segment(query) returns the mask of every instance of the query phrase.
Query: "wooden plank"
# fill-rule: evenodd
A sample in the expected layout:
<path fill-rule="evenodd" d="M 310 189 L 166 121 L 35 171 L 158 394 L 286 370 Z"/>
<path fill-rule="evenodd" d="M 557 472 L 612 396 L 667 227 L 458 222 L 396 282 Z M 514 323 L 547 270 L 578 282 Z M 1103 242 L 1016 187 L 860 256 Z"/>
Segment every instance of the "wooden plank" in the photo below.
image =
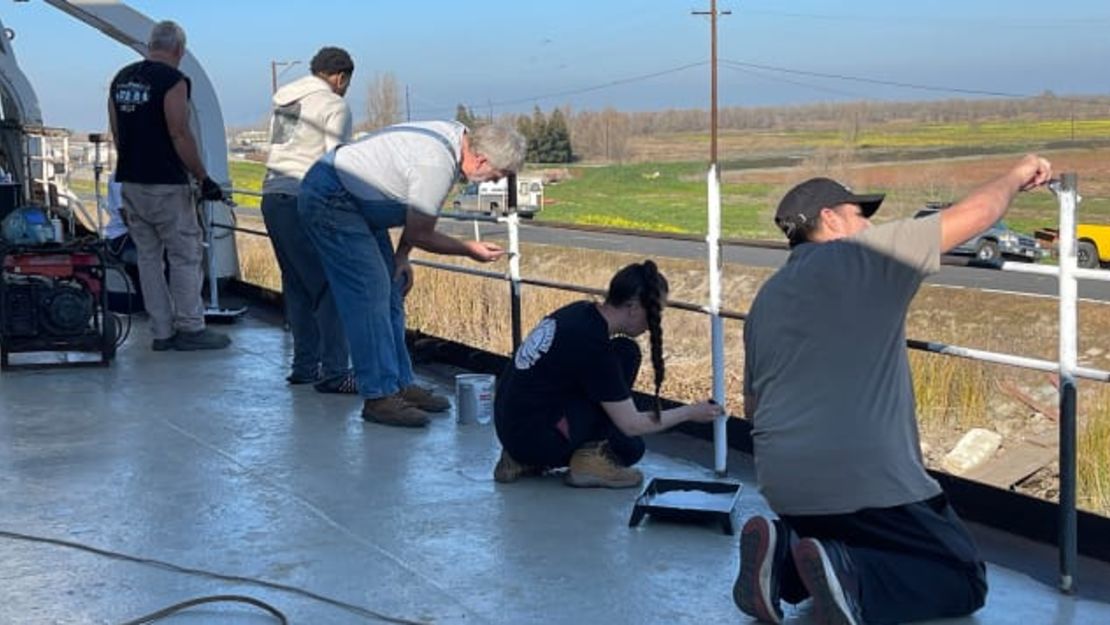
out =
<path fill-rule="evenodd" d="M 1009 489 L 1045 466 L 1057 459 L 1057 451 L 1055 447 L 1050 447 L 1032 442 L 1022 441 L 992 460 L 969 471 L 961 477 L 1002 488 Z"/>

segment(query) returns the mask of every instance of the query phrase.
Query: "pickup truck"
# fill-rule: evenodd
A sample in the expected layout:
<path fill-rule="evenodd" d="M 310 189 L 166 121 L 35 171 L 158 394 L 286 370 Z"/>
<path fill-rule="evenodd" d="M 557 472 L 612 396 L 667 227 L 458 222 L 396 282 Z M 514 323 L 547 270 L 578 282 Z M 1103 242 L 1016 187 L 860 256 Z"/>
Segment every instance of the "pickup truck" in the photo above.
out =
<path fill-rule="evenodd" d="M 983 232 L 957 246 L 949 253 L 973 255 L 980 261 L 991 263 L 996 262 L 1005 257 L 1013 258 L 1029 262 L 1035 262 L 1048 255 L 1048 250 L 1044 249 L 1035 238 L 1021 234 L 1008 227 L 1005 222 L 999 221 Z M 947 208 L 948 204 L 931 204 L 914 214 L 915 218 L 923 217 Z"/>
<path fill-rule="evenodd" d="M 456 212 L 476 212 L 491 215 L 506 215 L 508 196 L 508 178 L 503 178 L 498 180 L 478 183 L 470 183 L 463 187 L 462 191 L 453 198 L 452 207 Z M 517 212 L 524 217 L 531 217 L 543 209 L 543 183 L 540 177 L 520 175 L 517 179 Z"/>
<path fill-rule="evenodd" d="M 1076 240 L 1077 266 L 1084 268 L 1091 268 L 1110 267 L 1110 225 L 1088 224 L 1076 224 Z M 1044 228 L 1038 230 L 1034 235 L 1047 246 L 1054 246 L 1058 238 L 1058 228 Z"/>

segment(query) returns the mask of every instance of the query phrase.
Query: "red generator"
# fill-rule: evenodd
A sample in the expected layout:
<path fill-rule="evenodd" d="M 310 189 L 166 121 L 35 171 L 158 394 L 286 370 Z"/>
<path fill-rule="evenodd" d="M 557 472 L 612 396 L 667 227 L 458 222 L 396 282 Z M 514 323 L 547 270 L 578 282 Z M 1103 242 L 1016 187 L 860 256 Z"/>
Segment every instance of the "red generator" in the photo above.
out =
<path fill-rule="evenodd" d="M 59 246 L 12 246 L 0 248 L 3 260 L 0 284 L 0 369 L 35 368 L 58 366 L 107 366 L 115 355 L 117 331 L 114 317 L 107 312 L 107 295 L 104 282 L 107 267 L 101 252 L 95 245 L 74 245 Z M 97 360 L 69 360 L 15 364 L 10 362 L 9 354 L 31 352 L 84 352 L 98 354 Z"/>

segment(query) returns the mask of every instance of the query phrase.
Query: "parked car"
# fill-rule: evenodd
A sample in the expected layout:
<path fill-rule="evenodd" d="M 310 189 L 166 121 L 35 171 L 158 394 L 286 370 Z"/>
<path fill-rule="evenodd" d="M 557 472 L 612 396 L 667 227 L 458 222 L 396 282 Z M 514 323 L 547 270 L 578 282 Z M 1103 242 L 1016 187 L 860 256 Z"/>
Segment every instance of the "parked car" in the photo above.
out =
<path fill-rule="evenodd" d="M 477 212 L 492 215 L 505 215 L 508 199 L 508 177 L 493 181 L 466 184 L 460 193 L 452 199 L 452 209 L 462 212 Z M 517 213 L 528 218 L 543 209 L 543 180 L 537 177 L 517 176 Z"/>
<path fill-rule="evenodd" d="M 1037 262 L 1048 254 L 1048 250 L 1042 248 L 1034 237 L 1021 234 L 1008 227 L 1004 221 L 998 221 L 987 230 L 955 247 L 948 253 L 974 255 L 979 261 L 994 262 L 1007 257 L 1030 262 Z M 918 218 L 937 213 L 951 204 L 928 204 L 925 208 L 918 211 L 913 218 Z"/>

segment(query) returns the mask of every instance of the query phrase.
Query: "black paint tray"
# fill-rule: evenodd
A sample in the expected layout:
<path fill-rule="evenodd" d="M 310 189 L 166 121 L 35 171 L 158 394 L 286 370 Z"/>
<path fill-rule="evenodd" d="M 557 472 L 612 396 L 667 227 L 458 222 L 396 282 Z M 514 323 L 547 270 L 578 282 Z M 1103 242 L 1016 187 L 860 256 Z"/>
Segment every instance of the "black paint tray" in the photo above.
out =
<path fill-rule="evenodd" d="M 726 534 L 733 535 L 735 530 L 734 515 L 742 484 L 734 482 L 693 480 L 662 478 L 653 478 L 644 489 L 637 499 L 629 523 L 629 527 L 636 527 L 648 513 L 657 518 L 674 521 L 718 522 Z"/>

